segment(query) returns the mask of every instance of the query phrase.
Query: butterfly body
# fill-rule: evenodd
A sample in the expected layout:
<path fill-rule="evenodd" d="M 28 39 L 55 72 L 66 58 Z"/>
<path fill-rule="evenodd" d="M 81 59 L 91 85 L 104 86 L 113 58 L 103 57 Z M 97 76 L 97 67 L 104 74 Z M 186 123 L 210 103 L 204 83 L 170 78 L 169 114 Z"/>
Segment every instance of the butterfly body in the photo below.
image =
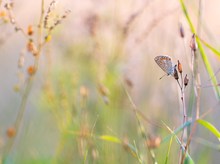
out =
<path fill-rule="evenodd" d="M 171 58 L 172 57 L 162 55 L 160 56 L 156 56 L 154 59 L 155 61 L 162 70 L 168 74 L 166 75 L 170 75 L 174 76 L 174 70 L 176 66 L 177 65 L 173 65 Z"/>

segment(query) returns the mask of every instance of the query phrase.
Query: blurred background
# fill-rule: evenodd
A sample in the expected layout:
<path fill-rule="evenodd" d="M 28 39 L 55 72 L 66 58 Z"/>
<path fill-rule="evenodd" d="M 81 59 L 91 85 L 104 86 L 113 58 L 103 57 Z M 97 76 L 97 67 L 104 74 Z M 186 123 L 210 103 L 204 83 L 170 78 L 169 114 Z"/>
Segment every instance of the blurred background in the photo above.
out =
<path fill-rule="evenodd" d="M 9 158 L 5 163 L 142 163 L 153 163 L 143 135 L 143 128 L 148 139 L 158 137 L 162 139 L 171 133 L 163 126 L 162 121 L 172 129 L 178 128 L 182 123 L 182 107 L 179 87 L 174 77 L 166 76 L 160 80 L 158 79 L 165 74 L 155 62 L 154 58 L 159 55 L 169 55 L 175 65 L 179 59 L 183 67 L 183 75 L 187 74 L 190 81 L 185 90 L 186 108 L 190 110 L 195 110 L 195 103 L 192 99 L 191 93 L 193 89 L 191 65 L 191 50 L 189 46 L 192 34 L 178 0 L 120 0 L 116 1 L 106 0 L 94 0 L 74 1 L 62 0 L 57 3 L 49 18 L 49 23 L 53 22 L 57 15 L 62 15 L 68 10 L 72 11 L 52 32 L 50 41 L 43 46 L 39 61 L 39 68 L 35 75 L 26 106 L 20 129 L 16 136 L 14 144 L 9 154 Z M 28 40 L 20 31 L 16 32 L 13 24 L 4 20 L 4 15 L 1 14 L 0 53 L 0 150 L 2 159 L 5 146 L 10 137 L 7 132 L 8 128 L 12 127 L 17 117 L 29 74 L 27 68 L 34 63 L 33 55 L 26 50 Z M 186 5 L 194 25 L 200 32 L 199 36 L 218 50 L 220 42 L 219 0 L 208 1 L 201 0 L 201 5 L 199 9 L 199 1 L 193 0 L 185 0 Z M 218 148 L 211 146 L 219 144 L 218 140 L 207 130 L 198 126 L 190 147 L 190 155 L 196 163 L 216 163 L 220 160 Z M 216 128 L 220 129 L 219 115 L 220 117 L 219 104 L 212 87 L 202 87 L 211 85 L 211 80 L 199 55 L 199 71 L 201 79 L 201 115 L 212 108 L 212 112 L 204 117 L 213 124 Z M 41 9 L 41 1 L 34 1 L 20 0 L 14 1 L 13 12 L 17 22 L 25 32 L 31 24 L 33 28 L 33 41 L 37 40 L 37 32 Z M 169 141 L 161 144 L 154 151 L 156 160 L 160 163 L 164 163 L 169 146 Z M 206 53 L 215 73 L 220 69 L 219 58 L 209 50 L 205 48 Z M 173 140 L 168 163 L 177 163 L 179 155 L 179 145 Z M 131 144 L 138 150 L 139 157 L 130 152 L 126 146 L 127 142 Z M 133 104 L 143 114 L 145 119 L 137 119 Z M 114 136 L 123 142 L 119 144 L 111 138 L 105 139 L 104 135 Z M 22 54 L 24 58 L 24 64 L 22 68 L 18 68 L 18 62 Z M 179 31 L 181 24 L 184 30 L 185 37 L 181 38 Z M 4 5 L 8 1 L 2 1 L 0 12 L 6 11 Z M 45 0 L 45 13 L 50 5 L 51 1 Z M 47 32 L 45 29 L 42 35 L 46 36 Z M 219 79 L 220 74 L 216 73 L 216 78 Z M 199 20 L 199 10 L 201 14 Z"/>

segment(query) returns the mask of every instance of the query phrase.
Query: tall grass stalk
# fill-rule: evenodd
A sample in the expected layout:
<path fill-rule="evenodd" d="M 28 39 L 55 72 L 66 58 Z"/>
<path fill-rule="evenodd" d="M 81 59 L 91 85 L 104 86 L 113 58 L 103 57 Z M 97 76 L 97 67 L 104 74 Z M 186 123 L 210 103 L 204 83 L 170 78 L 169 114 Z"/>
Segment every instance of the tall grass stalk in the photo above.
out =
<path fill-rule="evenodd" d="M 137 120 L 139 129 L 140 129 L 142 134 L 141 134 L 145 142 L 148 140 L 147 135 L 144 128 L 143 127 L 141 123 L 140 116 L 137 111 L 138 111 L 136 104 L 134 102 L 128 92 L 124 85 L 123 86 L 123 87 L 128 98 L 128 99 L 131 104 L 133 108 L 133 112 L 135 113 L 135 116 Z M 148 150 L 152 159 L 154 164 L 157 164 L 157 162 L 155 154 L 153 150 L 146 144 Z"/>
<path fill-rule="evenodd" d="M 204 64 L 207 71 L 212 82 L 214 91 L 216 95 L 216 97 L 219 101 L 220 97 L 220 91 L 218 86 L 218 82 L 215 76 L 213 75 L 215 75 L 211 65 L 206 54 L 201 42 L 198 36 L 197 35 L 195 28 L 188 13 L 187 9 L 183 0 L 180 0 L 180 4 L 182 8 L 184 14 L 186 18 L 191 30 L 193 34 L 196 34 L 196 41 L 198 45 L 198 49 L 202 58 Z"/>
<path fill-rule="evenodd" d="M 193 34 L 196 34 L 195 37 L 196 44 L 198 44 L 198 49 L 200 53 L 199 54 L 200 54 L 205 65 L 205 67 L 208 73 L 210 78 L 212 78 L 212 83 L 214 87 L 214 91 L 216 94 L 217 99 L 220 99 L 220 94 L 219 87 L 217 87 L 218 82 L 217 81 L 216 77 L 214 77 L 214 72 L 211 65 L 209 61 L 202 45 L 201 42 L 197 36 L 200 33 L 201 29 L 200 24 L 201 26 L 201 21 L 202 9 L 201 11 L 202 5 L 201 7 L 202 2 L 200 0 L 199 3 L 199 8 L 198 29 L 197 29 L 199 33 L 196 33 L 196 31 L 189 15 L 187 9 L 183 0 L 180 0 L 180 3 L 184 14 L 187 20 L 191 30 Z M 198 68 L 198 55 L 197 51 L 193 51 L 192 49 L 192 58 L 196 60 L 192 60 L 193 68 L 193 82 L 196 99 L 196 114 L 194 120 L 198 119 L 199 118 L 200 104 L 200 97 L 201 91 L 200 86 L 200 76 Z M 193 126 L 189 137 L 187 141 L 186 149 L 187 150 L 190 144 L 192 136 L 195 132 L 196 128 L 196 121 Z M 181 162 L 182 164 L 185 158 L 186 150 L 183 157 L 182 158 Z"/>
<path fill-rule="evenodd" d="M 28 77 L 26 86 L 24 92 L 22 96 L 21 104 L 20 105 L 16 119 L 14 126 L 16 134 L 17 134 L 16 136 L 9 139 L 6 145 L 4 154 L 4 158 L 7 158 L 7 156 L 10 152 L 13 147 L 15 141 L 18 135 L 22 125 L 22 121 L 24 116 L 25 110 L 26 112 L 26 107 L 28 100 L 29 95 L 32 87 L 35 75 L 36 74 L 33 74 Z M 34 61 L 34 69 L 36 72 L 38 68 L 39 58 L 41 53 L 42 47 L 42 35 L 43 25 L 44 7 L 44 0 L 42 0 L 41 3 L 41 12 L 38 29 L 38 43 L 36 55 Z M 22 29 L 23 33 L 25 32 Z"/>

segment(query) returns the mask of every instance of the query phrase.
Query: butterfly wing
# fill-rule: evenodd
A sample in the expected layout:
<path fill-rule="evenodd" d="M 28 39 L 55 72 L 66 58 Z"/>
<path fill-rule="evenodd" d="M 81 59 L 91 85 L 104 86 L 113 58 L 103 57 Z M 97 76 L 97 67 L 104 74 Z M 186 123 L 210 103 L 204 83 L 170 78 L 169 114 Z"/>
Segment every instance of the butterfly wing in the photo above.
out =
<path fill-rule="evenodd" d="M 174 71 L 171 59 L 169 56 L 159 56 L 155 57 L 154 61 L 155 59 L 155 61 L 162 70 L 168 74 L 166 75 L 173 75 Z"/>

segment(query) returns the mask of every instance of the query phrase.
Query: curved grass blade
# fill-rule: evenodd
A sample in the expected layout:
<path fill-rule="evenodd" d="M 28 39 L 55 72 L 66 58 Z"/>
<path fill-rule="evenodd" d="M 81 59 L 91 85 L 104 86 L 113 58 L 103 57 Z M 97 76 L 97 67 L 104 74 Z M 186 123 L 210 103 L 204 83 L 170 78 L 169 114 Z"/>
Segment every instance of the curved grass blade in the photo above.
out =
<path fill-rule="evenodd" d="M 171 147 L 173 140 L 173 135 L 170 140 L 170 141 L 167 153 L 165 163 L 166 164 L 168 163 L 168 161 L 170 153 Z"/>
<path fill-rule="evenodd" d="M 187 164 L 194 164 L 194 162 L 190 155 L 189 155 L 188 151 L 186 151 L 184 146 L 182 144 L 175 132 L 170 129 L 165 123 L 163 123 L 170 132 L 171 132 L 172 136 L 174 136 L 176 140 L 176 141 L 180 146 L 183 154 L 185 154 L 184 162 L 182 163 Z"/>
<path fill-rule="evenodd" d="M 100 138 L 99 139 L 107 141 L 121 144 L 123 142 L 118 138 L 113 136 L 107 135 L 102 135 L 98 137 Z"/>
<path fill-rule="evenodd" d="M 220 142 L 220 133 L 215 126 L 210 123 L 210 122 L 200 119 L 198 119 L 197 122 L 206 128 L 216 136 L 219 140 Z"/>
<path fill-rule="evenodd" d="M 191 157 L 187 154 L 184 161 L 184 164 L 194 164 L 194 162 Z"/>
<path fill-rule="evenodd" d="M 211 65 L 208 59 L 203 47 L 199 38 L 197 37 L 196 36 L 196 41 L 198 45 L 198 48 L 200 52 L 203 62 L 205 65 L 205 67 L 211 79 L 212 83 L 214 87 L 213 88 L 217 99 L 220 100 L 220 91 L 219 89 L 217 80 L 215 76 L 213 75 L 215 75 Z M 196 34 L 196 31 L 190 18 L 186 7 L 183 1 L 184 0 L 180 0 L 180 3 L 185 16 L 187 20 L 189 25 L 192 32 Z"/>
<path fill-rule="evenodd" d="M 192 123 L 192 121 L 187 121 L 187 122 L 179 127 L 172 132 L 174 133 L 167 136 L 163 139 L 161 143 L 164 143 L 170 140 L 171 136 L 172 138 L 174 134 L 175 135 L 182 131 L 183 129 L 191 125 Z"/>
<path fill-rule="evenodd" d="M 118 144 L 122 144 L 123 145 L 123 141 L 118 138 L 114 136 L 106 135 L 102 135 L 97 137 L 98 138 L 105 141 L 113 142 Z M 141 158 L 140 160 L 140 156 L 136 147 L 129 143 L 128 143 L 125 145 L 123 146 L 128 146 L 127 147 L 129 151 L 132 155 L 134 157 L 140 162 L 138 163 L 142 163 Z"/>

